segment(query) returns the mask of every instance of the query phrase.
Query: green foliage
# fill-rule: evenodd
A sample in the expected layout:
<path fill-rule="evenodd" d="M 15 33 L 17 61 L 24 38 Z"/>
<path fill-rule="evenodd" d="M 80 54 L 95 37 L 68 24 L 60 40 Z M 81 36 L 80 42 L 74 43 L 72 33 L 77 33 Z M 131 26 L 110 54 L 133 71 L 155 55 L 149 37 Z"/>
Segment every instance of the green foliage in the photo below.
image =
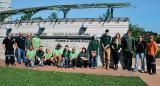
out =
<path fill-rule="evenodd" d="M 52 20 L 53 20 L 58 18 L 56 13 L 54 11 L 53 14 L 52 12 L 50 16 L 47 17 Z"/>
<path fill-rule="evenodd" d="M 144 32 L 145 33 L 143 28 L 137 25 L 134 25 L 130 24 L 129 26 L 129 30 L 133 31 L 132 32 L 132 36 L 136 39 L 139 37 L 137 36 L 141 36 L 139 35 L 144 36 Z"/>
<path fill-rule="evenodd" d="M 160 46 L 158 46 L 159 49 L 156 56 L 158 58 L 160 58 Z"/>
<path fill-rule="evenodd" d="M 0 80 L 1 86 L 146 86 L 146 85 L 140 78 L 136 77 L 124 77 L 120 76 L 114 77 L 115 76 L 97 75 L 82 74 L 74 73 L 66 73 L 60 72 L 42 71 L 37 71 L 33 70 L 21 69 L 6 67 L 0 67 Z"/>

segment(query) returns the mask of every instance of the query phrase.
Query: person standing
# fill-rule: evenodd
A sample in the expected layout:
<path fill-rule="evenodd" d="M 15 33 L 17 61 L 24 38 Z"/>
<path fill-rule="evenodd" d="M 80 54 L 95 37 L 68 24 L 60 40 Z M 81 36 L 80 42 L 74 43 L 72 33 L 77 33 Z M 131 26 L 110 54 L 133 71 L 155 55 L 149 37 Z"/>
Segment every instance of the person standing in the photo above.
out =
<path fill-rule="evenodd" d="M 27 37 L 25 41 L 25 46 L 28 51 L 30 48 L 31 45 L 32 47 L 32 39 L 31 34 L 27 34 Z"/>
<path fill-rule="evenodd" d="M 36 34 L 36 35 L 32 40 L 32 44 L 33 48 L 35 51 L 38 50 L 40 45 L 41 45 L 41 41 L 38 34 Z"/>
<path fill-rule="evenodd" d="M 4 48 L 5 52 L 5 65 L 8 66 L 10 65 L 8 64 L 15 65 L 15 61 L 14 52 L 14 48 L 15 42 L 12 37 L 12 35 L 10 32 L 7 37 L 3 40 L 2 47 Z"/>
<path fill-rule="evenodd" d="M 17 53 L 16 55 L 17 61 L 20 65 L 21 63 L 21 58 L 25 64 L 26 59 L 25 54 L 25 37 L 22 36 L 24 35 L 20 32 L 19 31 L 19 35 L 15 40 L 16 45 L 17 47 L 17 51 L 16 49 Z"/>
<path fill-rule="evenodd" d="M 70 66 L 70 51 L 68 47 L 68 45 L 66 45 L 64 51 L 63 49 L 63 54 L 62 55 L 63 61 L 65 68 L 69 68 Z"/>
<path fill-rule="evenodd" d="M 138 42 L 137 40 L 135 44 L 136 52 L 135 65 L 133 72 L 134 70 L 134 72 L 138 71 L 138 62 L 140 56 L 141 59 L 141 72 L 143 73 L 145 69 L 144 55 L 145 54 L 146 46 L 146 42 L 144 41 L 143 40 L 142 36 L 139 36 L 138 38 Z"/>
<path fill-rule="evenodd" d="M 122 46 L 124 58 L 124 68 L 122 69 L 129 69 L 127 70 L 131 71 L 132 65 L 132 59 L 134 51 L 135 45 L 134 39 L 131 35 L 131 30 L 128 30 L 127 32 L 127 36 L 122 38 Z"/>
<path fill-rule="evenodd" d="M 111 54 L 113 58 L 114 66 L 114 70 L 117 70 L 118 68 L 118 64 L 120 57 L 122 48 L 121 43 L 121 38 L 119 33 L 116 33 L 115 37 L 113 37 L 111 45 Z"/>
<path fill-rule="evenodd" d="M 102 66 L 106 68 L 107 70 L 108 68 L 108 66 L 110 62 L 110 55 L 111 51 L 110 50 L 111 36 L 109 35 L 109 31 L 107 28 L 104 34 L 103 34 L 100 41 L 102 42 L 100 42 L 102 47 L 103 59 L 102 58 L 103 62 L 102 60 Z"/>
<path fill-rule="evenodd" d="M 152 36 L 150 36 L 150 40 L 147 44 L 147 48 L 146 49 L 147 55 L 146 59 L 147 63 L 147 72 L 150 74 L 156 74 L 156 56 L 158 49 L 157 43 L 154 41 L 154 37 Z"/>
<path fill-rule="evenodd" d="M 98 52 L 99 42 L 96 38 L 97 37 L 93 36 L 91 42 L 89 44 L 90 56 L 91 54 L 90 58 L 90 62 L 91 68 L 96 68 L 97 66 L 97 56 Z"/>

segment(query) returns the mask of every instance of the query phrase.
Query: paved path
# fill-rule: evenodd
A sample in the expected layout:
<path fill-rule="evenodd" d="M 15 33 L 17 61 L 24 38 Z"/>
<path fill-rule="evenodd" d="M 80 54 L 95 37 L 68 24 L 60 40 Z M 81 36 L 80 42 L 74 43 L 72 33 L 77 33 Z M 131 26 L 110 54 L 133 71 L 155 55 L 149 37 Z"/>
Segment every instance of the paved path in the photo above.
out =
<path fill-rule="evenodd" d="M 66 68 L 58 68 L 54 66 L 47 66 L 39 67 L 31 68 L 27 68 L 23 65 L 25 64 L 22 64 L 20 65 L 16 63 L 16 66 L 14 67 L 19 68 L 23 68 L 36 70 L 49 71 L 53 71 L 64 72 L 79 73 L 93 74 L 102 75 L 118 76 L 137 76 L 139 77 L 150 86 L 160 86 L 160 71 L 158 68 L 157 73 L 156 75 L 150 75 L 146 73 L 134 72 L 129 71 L 125 70 L 122 70 L 120 67 L 119 69 L 115 71 L 112 69 L 107 70 L 100 67 L 96 69 L 84 68 L 80 69 L 82 68 L 71 69 L 73 68 L 64 69 Z M 2 60 L 0 60 L 0 66 L 4 66 L 4 61 Z"/>

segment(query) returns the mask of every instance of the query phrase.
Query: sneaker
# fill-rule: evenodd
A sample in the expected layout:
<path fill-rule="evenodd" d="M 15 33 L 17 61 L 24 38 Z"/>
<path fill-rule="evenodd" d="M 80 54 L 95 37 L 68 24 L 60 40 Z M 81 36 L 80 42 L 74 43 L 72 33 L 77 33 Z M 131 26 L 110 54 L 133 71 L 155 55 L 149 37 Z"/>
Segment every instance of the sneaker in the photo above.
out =
<path fill-rule="evenodd" d="M 141 73 L 144 73 L 144 70 L 141 70 Z"/>
<path fill-rule="evenodd" d="M 94 67 L 95 70 L 97 67 Z"/>
<path fill-rule="evenodd" d="M 133 72 L 137 72 L 136 68 L 135 70 L 134 68 Z"/>

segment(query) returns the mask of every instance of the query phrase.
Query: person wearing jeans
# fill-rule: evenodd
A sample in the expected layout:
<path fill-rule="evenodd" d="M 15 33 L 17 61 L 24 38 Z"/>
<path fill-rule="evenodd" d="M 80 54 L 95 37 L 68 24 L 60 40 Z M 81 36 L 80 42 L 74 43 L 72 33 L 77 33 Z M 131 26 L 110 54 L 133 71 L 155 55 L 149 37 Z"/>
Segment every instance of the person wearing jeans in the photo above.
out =
<path fill-rule="evenodd" d="M 99 42 L 96 38 L 97 37 L 93 36 L 91 42 L 89 43 L 90 57 L 90 67 L 92 68 L 96 68 L 97 66 L 97 56 L 98 52 Z"/>
<path fill-rule="evenodd" d="M 138 71 L 138 64 L 139 56 L 141 59 L 141 72 L 143 73 L 145 69 L 144 55 L 145 53 L 146 46 L 146 42 L 144 41 L 143 40 L 142 36 L 139 36 L 138 41 L 135 43 L 136 51 L 135 66 L 133 71 L 135 72 Z"/>
<path fill-rule="evenodd" d="M 156 74 L 156 56 L 158 49 L 157 44 L 154 40 L 154 37 L 152 36 L 150 36 L 150 40 L 147 44 L 147 50 L 146 48 L 147 55 L 146 59 L 147 63 L 147 72 L 150 74 Z"/>
<path fill-rule="evenodd" d="M 65 68 L 69 68 L 70 66 L 70 51 L 68 47 L 68 45 L 66 45 L 62 55 L 63 61 L 62 61 L 64 64 Z"/>
<path fill-rule="evenodd" d="M 35 57 L 36 53 L 33 49 L 33 46 L 30 46 L 29 50 L 27 50 L 26 55 L 28 61 L 26 62 L 27 66 L 29 66 L 34 67 L 35 61 Z"/>
<path fill-rule="evenodd" d="M 17 61 L 20 65 L 21 63 L 21 58 L 25 64 L 26 60 L 25 53 L 25 36 L 24 38 L 21 32 L 19 32 L 19 36 L 15 39 L 16 47 L 17 47 L 16 50 L 16 55 L 15 53 L 17 60 Z"/>

